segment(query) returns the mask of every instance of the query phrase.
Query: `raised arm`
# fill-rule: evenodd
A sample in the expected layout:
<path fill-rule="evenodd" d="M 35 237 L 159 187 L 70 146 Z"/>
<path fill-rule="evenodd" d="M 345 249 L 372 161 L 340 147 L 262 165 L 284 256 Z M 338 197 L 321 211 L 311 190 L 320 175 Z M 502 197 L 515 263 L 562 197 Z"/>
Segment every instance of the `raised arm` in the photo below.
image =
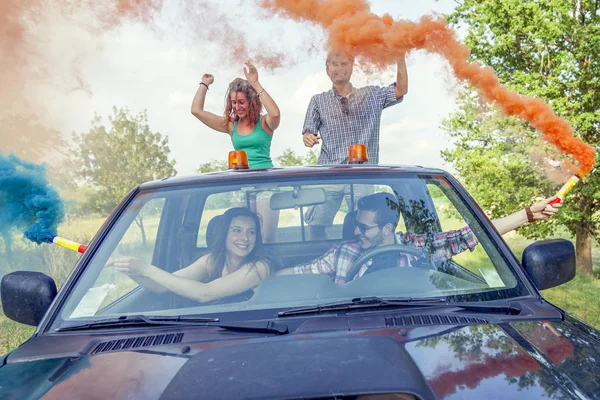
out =
<path fill-rule="evenodd" d="M 407 68 L 404 54 L 397 63 L 397 73 L 396 86 L 395 90 L 396 98 L 398 99 L 402 97 L 408 93 L 408 79 Z"/>
<path fill-rule="evenodd" d="M 258 94 L 267 113 L 265 117 L 265 122 L 271 134 L 276 130 L 280 123 L 280 112 L 279 108 L 268 92 L 261 85 L 258 80 L 258 73 L 256 67 L 249 61 L 245 63 L 244 71 L 246 78 Z"/>
<path fill-rule="evenodd" d="M 194 97 L 191 108 L 191 113 L 208 127 L 217 131 L 230 134 L 229 127 L 224 124 L 224 118 L 204 110 L 204 105 L 207 92 L 209 87 L 214 81 L 214 76 L 210 74 L 204 74 L 201 82 Z"/>

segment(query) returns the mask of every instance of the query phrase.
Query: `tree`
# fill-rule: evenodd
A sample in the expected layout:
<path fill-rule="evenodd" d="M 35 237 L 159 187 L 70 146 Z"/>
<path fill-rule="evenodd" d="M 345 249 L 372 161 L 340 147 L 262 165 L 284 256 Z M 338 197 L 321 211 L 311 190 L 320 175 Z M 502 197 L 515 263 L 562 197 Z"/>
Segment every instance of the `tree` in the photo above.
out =
<path fill-rule="evenodd" d="M 214 160 L 201 164 L 197 170 L 195 171 L 198 173 L 205 173 L 222 171 L 226 171 L 228 168 L 228 164 L 226 161 L 218 160 Z"/>
<path fill-rule="evenodd" d="M 297 155 L 295 151 L 288 148 L 279 156 L 275 158 L 277 164 L 281 166 L 317 165 L 318 154 L 317 151 L 313 149 L 308 151 L 304 156 Z M 228 162 L 213 159 L 208 162 L 201 164 L 196 171 L 198 173 L 205 173 L 222 171 L 226 171 L 228 168 Z"/>
<path fill-rule="evenodd" d="M 18 157 L 36 163 L 42 162 L 47 155 L 58 154 L 65 154 L 61 151 L 65 146 L 65 142 L 60 133 L 60 132 L 43 125 L 35 115 L 25 115 L 10 114 L 3 116 L 0 120 L 0 139 L 1 147 L 3 152 L 15 154 Z"/>
<path fill-rule="evenodd" d="M 314 149 L 309 150 L 305 155 L 297 155 L 295 151 L 288 148 L 280 156 L 276 158 L 277 163 L 282 166 L 292 166 L 313 165 L 317 165 L 318 154 L 316 150 Z"/>
<path fill-rule="evenodd" d="M 598 0 L 551 0 L 542 2 L 530 0 L 463 0 L 448 18 L 451 24 L 464 25 L 466 29 L 466 43 L 472 50 L 472 57 L 494 68 L 501 81 L 511 89 L 523 94 L 539 97 L 549 102 L 554 111 L 568 120 L 583 141 L 596 147 L 600 148 L 600 20 Z M 576 238 L 578 268 L 582 271 L 592 273 L 591 241 L 600 226 L 600 175 L 592 171 L 581 184 L 577 185 L 569 196 L 559 216 L 560 220 Z M 496 154 L 511 158 L 523 167 L 532 168 L 521 150 L 527 141 L 526 130 L 520 130 L 521 140 L 525 141 L 515 148 L 510 146 L 519 139 L 508 135 L 490 134 L 485 140 L 494 142 Z M 482 152 L 468 151 L 467 147 L 460 148 L 460 142 L 472 130 L 465 124 L 453 125 L 451 120 L 456 117 L 461 118 L 459 110 L 446 126 L 458 141 L 457 150 L 446 153 L 447 158 L 458 165 L 461 160 L 477 165 L 477 158 L 482 158 Z M 495 193 L 485 188 L 499 187 L 507 182 L 491 176 L 489 180 L 475 178 L 483 172 L 476 168 L 472 169 L 463 168 L 460 174 L 472 191 L 476 186 L 480 193 Z M 510 176 L 515 179 L 528 179 L 518 177 L 516 172 Z M 500 153 L 503 144 L 507 153 Z M 597 152 L 596 163 L 600 159 Z"/>
<path fill-rule="evenodd" d="M 109 117 L 110 125 L 108 129 L 103 125 L 100 117 L 96 116 L 89 132 L 72 135 L 76 146 L 73 163 L 76 168 L 79 177 L 96 191 L 91 195 L 86 205 L 87 210 L 105 214 L 111 211 L 120 200 L 134 187 L 144 182 L 173 176 L 177 173 L 174 167 L 175 161 L 169 159 L 168 139 L 157 132 L 152 132 L 148 124 L 146 112 L 140 113 L 136 116 L 132 116 L 127 108 L 119 108 L 113 107 L 113 115 Z"/>
<path fill-rule="evenodd" d="M 458 110 L 442 122 L 442 127 L 453 140 L 453 150 L 442 151 L 442 158 L 453 165 L 464 184 L 478 203 L 488 214 L 490 218 L 499 218 L 530 205 L 537 196 L 551 196 L 555 188 L 545 175 L 546 168 L 551 168 L 543 163 L 532 161 L 531 150 L 535 148 L 543 155 L 547 155 L 540 146 L 538 134 L 525 124 L 514 117 L 504 118 L 494 107 L 480 101 L 473 91 L 465 90 L 457 98 Z M 529 224 L 520 229 L 520 233 L 529 238 L 543 238 L 553 233 L 558 223 L 558 218 L 553 218 L 542 224 Z"/>

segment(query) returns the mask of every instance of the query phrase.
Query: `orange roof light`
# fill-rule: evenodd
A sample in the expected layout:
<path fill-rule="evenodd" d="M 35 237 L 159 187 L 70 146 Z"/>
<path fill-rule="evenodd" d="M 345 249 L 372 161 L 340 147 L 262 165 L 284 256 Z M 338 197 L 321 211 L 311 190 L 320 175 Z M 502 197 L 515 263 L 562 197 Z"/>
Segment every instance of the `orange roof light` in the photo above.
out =
<path fill-rule="evenodd" d="M 367 163 L 368 159 L 366 145 L 362 144 L 352 144 L 349 149 L 349 159 L 348 157 L 349 164 L 362 164 Z"/>
<path fill-rule="evenodd" d="M 229 152 L 228 161 L 229 169 L 249 169 L 248 159 L 245 151 L 239 150 L 234 150 Z"/>

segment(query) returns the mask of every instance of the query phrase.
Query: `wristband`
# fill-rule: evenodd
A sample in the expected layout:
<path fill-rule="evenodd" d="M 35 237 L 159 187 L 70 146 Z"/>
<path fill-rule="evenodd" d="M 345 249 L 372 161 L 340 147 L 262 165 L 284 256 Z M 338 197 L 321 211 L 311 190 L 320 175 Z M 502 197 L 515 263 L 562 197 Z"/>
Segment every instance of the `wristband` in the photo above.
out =
<path fill-rule="evenodd" d="M 533 214 L 529 206 L 525 210 L 527 217 L 528 222 L 533 222 L 534 220 Z"/>
<path fill-rule="evenodd" d="M 209 90 L 209 86 L 203 82 L 200 82 L 200 85 L 204 85 L 207 89 L 208 90 Z"/>

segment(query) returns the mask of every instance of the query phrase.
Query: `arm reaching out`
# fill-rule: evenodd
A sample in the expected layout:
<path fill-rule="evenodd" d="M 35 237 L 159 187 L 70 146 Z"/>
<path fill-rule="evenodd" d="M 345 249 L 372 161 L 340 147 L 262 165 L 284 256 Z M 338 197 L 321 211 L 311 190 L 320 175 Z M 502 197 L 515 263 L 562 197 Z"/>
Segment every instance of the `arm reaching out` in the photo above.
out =
<path fill-rule="evenodd" d="M 502 218 L 492 220 L 492 222 L 501 235 L 516 229 L 528 222 L 546 219 L 555 214 L 562 205 L 560 202 L 554 205 L 548 204 L 557 197 L 553 196 L 535 204 L 529 207 L 528 208 L 532 211 L 529 218 L 527 214 L 527 208 L 521 210 Z"/>
<path fill-rule="evenodd" d="M 121 257 L 114 262 L 115 268 L 143 286 L 157 292 L 163 292 L 167 290 L 184 297 L 200 302 L 206 302 L 242 293 L 259 285 L 269 274 L 270 269 L 268 265 L 262 262 L 257 262 L 255 268 L 245 265 L 236 271 L 223 277 L 214 280 L 208 283 L 199 282 L 196 278 L 206 270 L 206 260 L 203 256 L 197 263 L 196 268 L 190 270 L 196 263 L 174 274 L 168 272 L 137 259 L 129 257 Z M 162 290 L 154 290 L 161 286 Z"/>

